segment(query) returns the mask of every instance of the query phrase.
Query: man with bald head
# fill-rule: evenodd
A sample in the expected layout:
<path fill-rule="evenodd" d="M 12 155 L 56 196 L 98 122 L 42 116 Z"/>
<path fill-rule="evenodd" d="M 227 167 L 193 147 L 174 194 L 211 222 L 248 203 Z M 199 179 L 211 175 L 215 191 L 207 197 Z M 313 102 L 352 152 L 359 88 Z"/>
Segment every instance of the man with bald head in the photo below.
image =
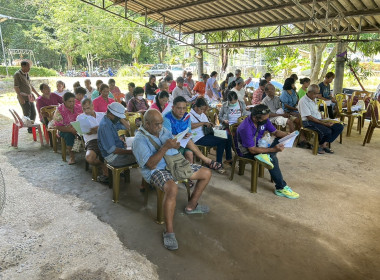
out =
<path fill-rule="evenodd" d="M 173 155 L 178 154 L 179 142 L 173 137 L 172 133 L 163 127 L 163 118 L 160 112 L 154 109 L 150 109 L 144 113 L 143 125 L 136 134 L 132 147 L 133 152 L 141 169 L 142 175 L 147 182 L 159 188 L 165 192 L 163 209 L 164 207 L 164 212 L 166 229 L 163 235 L 164 246 L 170 250 L 174 250 L 178 249 L 178 245 L 173 228 L 173 219 L 175 210 L 178 187 L 171 173 L 167 170 L 164 155 Z M 198 201 L 202 193 L 206 187 L 211 177 L 211 173 L 210 169 L 202 167 L 193 163 L 191 166 L 194 173 L 189 179 L 197 181 L 188 204 L 185 208 L 185 214 L 209 213 L 209 208 L 205 205 L 199 205 Z M 157 145 L 152 145 L 153 140 Z M 161 147 L 157 150 L 154 146 Z"/>

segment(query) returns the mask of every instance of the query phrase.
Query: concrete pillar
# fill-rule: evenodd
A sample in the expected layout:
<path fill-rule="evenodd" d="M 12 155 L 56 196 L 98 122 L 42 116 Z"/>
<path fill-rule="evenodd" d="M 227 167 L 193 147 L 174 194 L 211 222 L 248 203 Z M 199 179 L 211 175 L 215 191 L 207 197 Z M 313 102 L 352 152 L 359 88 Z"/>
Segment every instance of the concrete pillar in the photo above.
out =
<path fill-rule="evenodd" d="M 339 94 L 337 93 L 342 93 L 344 76 L 345 57 L 336 56 L 335 71 L 334 87 L 333 91 L 334 95 Z M 339 41 L 337 49 L 337 53 L 338 55 L 342 53 L 347 50 L 347 44 Z"/>
<path fill-rule="evenodd" d="M 201 74 L 205 73 L 203 71 L 203 65 L 204 67 L 203 60 L 203 50 L 198 50 L 197 57 L 197 70 L 199 79 L 201 78 Z"/>

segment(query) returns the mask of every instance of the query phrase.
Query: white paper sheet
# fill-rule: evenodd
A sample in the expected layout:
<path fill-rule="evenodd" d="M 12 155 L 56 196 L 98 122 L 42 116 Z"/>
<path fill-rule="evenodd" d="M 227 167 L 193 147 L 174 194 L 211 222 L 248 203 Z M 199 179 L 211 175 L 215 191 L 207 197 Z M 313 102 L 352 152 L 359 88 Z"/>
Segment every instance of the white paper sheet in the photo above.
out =
<path fill-rule="evenodd" d="M 284 114 L 285 113 L 283 109 L 281 108 L 279 108 L 276 112 L 276 114 Z"/>
<path fill-rule="evenodd" d="M 298 131 L 294 131 L 294 132 L 280 139 L 279 142 L 280 144 L 284 144 L 284 147 L 287 148 L 292 148 L 295 140 L 299 133 Z"/>
<path fill-rule="evenodd" d="M 134 140 L 134 137 L 125 137 L 125 142 L 127 147 L 126 149 L 128 150 L 132 150 L 132 144 Z"/>
<path fill-rule="evenodd" d="M 183 139 L 178 142 L 180 142 L 180 146 L 184 148 L 186 148 L 187 144 L 192 137 L 191 136 L 185 139 L 184 137 Z"/>
<path fill-rule="evenodd" d="M 184 138 L 186 134 L 189 130 L 191 128 L 187 128 L 187 129 L 180 133 L 175 136 L 175 137 L 177 140 L 177 142 L 179 142 Z"/>
<path fill-rule="evenodd" d="M 222 130 L 216 129 L 214 127 L 214 136 L 225 139 L 228 139 L 227 132 L 226 130 Z"/>

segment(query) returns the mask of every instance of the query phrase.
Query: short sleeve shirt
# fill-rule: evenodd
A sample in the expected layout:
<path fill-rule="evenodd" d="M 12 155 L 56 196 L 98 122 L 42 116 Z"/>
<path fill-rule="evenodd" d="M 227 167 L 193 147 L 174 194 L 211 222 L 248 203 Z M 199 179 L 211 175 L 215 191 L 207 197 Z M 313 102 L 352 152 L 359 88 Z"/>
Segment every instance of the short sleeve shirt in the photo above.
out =
<path fill-rule="evenodd" d="M 57 126 L 69 126 L 71 122 L 75 122 L 78 115 L 82 113 L 82 109 L 81 106 L 75 105 L 74 106 L 73 111 L 69 110 L 64 104 L 60 104 L 62 105 L 59 105 L 55 113 L 53 119 L 56 127 Z"/>
<path fill-rule="evenodd" d="M 173 91 L 172 93 L 172 97 L 173 101 L 177 96 L 182 96 L 187 100 L 185 101 L 189 101 L 191 98 L 192 97 L 190 93 L 186 87 L 183 87 L 182 89 L 177 86 Z"/>
<path fill-rule="evenodd" d="M 105 115 L 104 113 L 96 112 L 95 113 L 95 117 L 91 115 L 83 114 L 85 113 L 80 114 L 77 118 L 77 120 L 81 126 L 81 129 L 84 129 L 82 128 L 82 124 L 85 120 L 86 121 L 90 124 L 90 128 L 93 128 L 98 126 Z M 97 133 L 95 134 L 89 134 L 91 135 L 85 134 L 83 136 L 84 140 L 86 144 L 90 141 L 98 138 L 98 134 Z"/>
<path fill-rule="evenodd" d="M 30 82 L 29 74 L 27 73 L 23 73 L 21 69 L 17 71 L 16 71 L 14 75 L 14 87 L 18 87 L 20 89 L 20 93 L 21 92 L 28 94 L 28 95 L 32 93 L 32 90 Z M 28 100 L 28 96 L 24 96 L 22 97 L 26 100 Z"/>
<path fill-rule="evenodd" d="M 190 114 L 186 112 L 182 118 L 180 119 L 175 118 L 171 111 L 170 111 L 164 115 L 164 126 L 167 130 L 171 131 L 172 135 L 176 135 L 182 132 L 188 128 L 190 128 L 189 131 L 190 133 L 191 129 L 191 121 Z"/>
<path fill-rule="evenodd" d="M 321 115 L 318 109 L 318 107 L 315 101 L 311 99 L 306 95 L 304 97 L 300 99 L 298 106 L 299 111 L 302 118 L 302 121 L 307 121 L 307 116 L 311 116 L 317 119 L 321 119 Z"/>
<path fill-rule="evenodd" d="M 150 182 L 151 175 L 157 170 L 162 170 L 166 168 L 166 163 L 164 157 L 160 160 L 155 169 L 149 169 L 146 165 L 150 157 L 154 155 L 157 151 L 146 135 L 149 135 L 153 141 L 157 143 L 160 147 L 164 145 L 167 140 L 174 138 L 170 131 L 165 128 L 162 129 L 159 134 L 159 137 L 154 136 L 141 127 L 135 136 L 132 146 L 132 150 L 135 157 L 141 169 L 142 175 L 147 182 Z M 178 150 L 174 149 L 169 149 L 166 153 L 166 155 L 173 155 L 178 154 Z M 144 131 L 145 135 L 140 131 Z"/>
<path fill-rule="evenodd" d="M 41 121 L 42 119 L 42 117 L 40 113 L 40 110 L 42 107 L 54 105 L 58 105 L 63 103 L 63 98 L 54 93 L 51 93 L 49 99 L 44 97 L 42 95 L 37 98 L 36 103 L 37 108 Z"/>
<path fill-rule="evenodd" d="M 195 92 L 201 94 L 199 95 L 203 95 L 205 94 L 206 84 L 202 81 L 198 82 L 197 82 L 194 87 L 193 90 Z"/>
<path fill-rule="evenodd" d="M 194 109 L 191 109 L 190 113 L 191 123 L 208 122 L 210 122 L 209 121 L 206 115 L 203 113 L 200 115 L 196 113 Z M 200 126 L 192 130 L 192 138 L 194 142 L 196 142 L 204 136 L 205 136 L 203 130 L 203 126 Z"/>
<path fill-rule="evenodd" d="M 262 102 L 263 91 L 259 88 L 253 93 L 252 98 L 252 104 L 255 105 L 260 104 L 261 100 Z"/>
<path fill-rule="evenodd" d="M 270 121 L 269 118 L 266 123 L 258 128 L 254 124 L 251 117 L 247 117 L 239 126 L 237 130 L 236 137 L 235 141 L 237 141 L 238 147 L 238 155 L 242 156 L 249 153 L 248 148 L 257 147 L 259 141 L 263 136 L 266 131 L 272 133 L 277 130 Z"/>
<path fill-rule="evenodd" d="M 281 102 L 279 97 L 278 96 L 274 96 L 272 100 L 269 96 L 267 96 L 262 100 L 261 104 L 267 105 L 271 112 L 272 113 L 276 113 L 277 110 L 281 108 Z"/>
<path fill-rule="evenodd" d="M 320 93 L 322 96 L 323 97 L 327 99 L 331 99 L 330 94 L 330 84 L 329 84 L 326 86 L 322 81 L 319 85 L 320 89 Z"/>
<path fill-rule="evenodd" d="M 298 99 L 296 92 L 293 89 L 291 95 L 285 90 L 283 90 L 281 95 L 280 98 L 280 99 L 282 103 L 282 107 L 285 112 L 290 112 L 290 110 L 289 109 L 285 107 L 285 104 L 292 107 L 296 107 Z"/>
<path fill-rule="evenodd" d="M 105 99 L 101 96 L 98 97 L 93 100 L 94 111 L 95 110 L 97 112 L 107 112 L 107 106 L 112 103 L 115 102 L 113 99 L 109 98 L 106 99 L 108 100 L 103 100 Z"/>

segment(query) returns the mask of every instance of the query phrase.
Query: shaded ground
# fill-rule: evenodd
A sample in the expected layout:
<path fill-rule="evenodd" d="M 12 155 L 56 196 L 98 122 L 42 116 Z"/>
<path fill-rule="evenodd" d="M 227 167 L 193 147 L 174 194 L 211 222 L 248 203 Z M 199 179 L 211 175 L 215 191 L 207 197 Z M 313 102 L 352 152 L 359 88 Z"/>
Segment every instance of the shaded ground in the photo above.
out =
<path fill-rule="evenodd" d="M 61 160 L 60 154 L 56 154 L 48 147 L 40 148 L 38 143 L 33 143 L 24 130 L 21 134 L 18 151 L 9 147 L 11 126 L 8 120 L 1 118 L 0 149 L 2 164 L 11 169 L 16 169 L 20 173 L 5 174 L 6 179 L 21 183 L 26 181 L 32 185 L 30 192 L 38 194 L 43 189 L 56 193 L 55 200 L 73 201 L 71 211 L 78 211 L 78 205 L 84 205 L 102 221 L 110 225 L 126 248 L 135 250 L 157 266 L 160 279 L 380 279 L 380 269 L 378 265 L 380 259 L 380 206 L 379 201 L 380 195 L 378 175 L 380 150 L 380 131 L 375 131 L 372 143 L 363 148 L 361 144 L 368 122 L 361 137 L 355 130 L 350 138 L 343 137 L 343 145 L 333 143 L 336 155 L 313 156 L 310 151 L 301 149 L 288 149 L 278 156 L 285 179 L 301 196 L 299 200 L 291 200 L 275 196 L 268 172 L 259 180 L 258 193 L 252 195 L 249 191 L 249 166 L 244 176 L 236 176 L 232 182 L 222 175 L 214 174 L 201 202 L 211 206 L 211 213 L 203 216 L 188 216 L 183 214 L 186 198 L 185 189 L 180 189 L 174 225 L 180 249 L 173 253 L 163 248 L 161 235 L 164 227 L 155 223 L 156 194 L 151 191 L 148 207 L 143 208 L 143 198 L 136 187 L 142 180 L 138 170 L 131 171 L 132 182 L 128 185 L 122 184 L 119 205 L 111 202 L 112 191 L 106 186 L 91 181 L 91 174 L 84 171 L 84 161 L 79 154 L 76 166 L 69 166 Z M 85 236 L 78 236 L 78 240 L 99 235 L 98 228 L 84 227 L 87 231 Z M 101 248 L 91 257 L 101 260 L 106 258 Z M 26 223 L 30 219 L 39 220 L 40 216 L 36 217 L 31 214 L 27 215 Z M 0 230 L 12 230 L 5 222 Z M 30 195 L 29 200 L 38 202 L 39 197 Z M 84 270 L 78 268 L 78 273 L 87 274 Z M 67 255 L 63 258 L 70 262 L 71 256 Z M 21 260 L 13 271 L 20 269 Z M 67 234 L 68 244 L 73 240 Z M 14 201 L 23 201 L 15 196 Z M 7 184 L 8 189 L 14 186 Z M 41 265 L 45 260 L 39 260 Z"/>

